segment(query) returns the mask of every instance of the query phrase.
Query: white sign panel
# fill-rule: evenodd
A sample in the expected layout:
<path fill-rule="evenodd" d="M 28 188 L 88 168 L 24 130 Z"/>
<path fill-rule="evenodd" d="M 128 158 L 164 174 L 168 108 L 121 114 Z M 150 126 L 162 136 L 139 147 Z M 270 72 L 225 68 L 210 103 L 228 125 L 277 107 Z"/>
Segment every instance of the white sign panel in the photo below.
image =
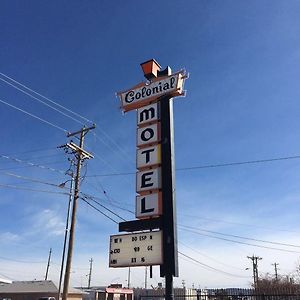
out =
<path fill-rule="evenodd" d="M 172 97 L 176 96 L 180 96 L 184 95 L 183 88 L 184 79 L 187 77 L 184 70 L 169 76 L 154 78 L 150 84 L 142 83 L 139 84 L 127 91 L 118 93 L 118 95 L 120 98 L 122 107 L 124 111 L 128 111 L 134 109 L 144 106 L 150 103 L 151 101 L 158 100 L 158 98 L 169 94 Z"/>
<path fill-rule="evenodd" d="M 153 232 L 138 233 L 132 234 L 118 235 L 114 235 L 110 237 L 110 246 L 109 263 L 109 267 L 122 267 L 141 266 L 158 265 L 162 264 L 162 231 L 151 231 Z"/>
<path fill-rule="evenodd" d="M 160 144 L 154 146 L 140 149 L 137 150 L 137 169 L 148 167 L 160 164 L 161 162 L 161 148 Z"/>
<path fill-rule="evenodd" d="M 143 106 L 143 107 L 138 109 L 137 112 L 137 124 L 140 125 L 145 124 L 151 122 L 157 121 L 159 118 L 158 103 L 155 103 L 147 106 Z"/>
<path fill-rule="evenodd" d="M 162 213 L 161 193 L 154 193 L 142 196 L 137 196 L 136 199 L 136 218 L 140 219 L 152 217 L 161 215 Z"/>
<path fill-rule="evenodd" d="M 137 131 L 137 147 L 151 144 L 156 143 L 160 140 L 159 123 L 156 123 L 156 124 L 145 126 L 147 127 L 138 128 Z"/>
<path fill-rule="evenodd" d="M 161 168 L 155 168 L 157 169 L 152 169 L 140 172 L 137 172 L 136 178 L 137 186 L 136 184 L 136 189 L 137 193 L 144 192 L 142 191 L 147 191 L 159 189 L 161 188 Z"/>

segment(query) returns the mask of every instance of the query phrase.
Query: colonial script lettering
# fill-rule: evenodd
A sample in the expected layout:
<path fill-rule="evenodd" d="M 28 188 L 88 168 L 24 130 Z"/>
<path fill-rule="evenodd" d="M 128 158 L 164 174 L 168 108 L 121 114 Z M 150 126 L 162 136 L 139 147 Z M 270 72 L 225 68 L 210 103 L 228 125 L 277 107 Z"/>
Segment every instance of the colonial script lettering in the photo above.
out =
<path fill-rule="evenodd" d="M 162 96 L 171 95 L 171 97 L 184 95 L 183 88 L 184 79 L 187 78 L 183 70 L 179 72 L 159 79 L 155 79 L 148 84 L 146 83 L 142 83 L 136 86 L 129 90 L 123 92 L 119 92 L 118 95 L 121 101 L 122 109 L 126 111 L 139 108 L 148 104 L 151 104 L 152 101 L 155 102 Z"/>

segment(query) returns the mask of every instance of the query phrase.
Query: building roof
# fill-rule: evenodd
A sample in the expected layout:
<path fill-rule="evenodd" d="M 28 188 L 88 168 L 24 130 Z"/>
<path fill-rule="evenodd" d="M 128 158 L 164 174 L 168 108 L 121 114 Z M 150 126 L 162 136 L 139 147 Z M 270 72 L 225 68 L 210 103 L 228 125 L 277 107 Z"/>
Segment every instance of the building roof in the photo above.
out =
<path fill-rule="evenodd" d="M 6 284 L 11 284 L 12 282 L 12 280 L 1 278 L 0 279 L 0 285 L 1 283 Z"/>
<path fill-rule="evenodd" d="M 58 293 L 58 290 L 55 284 L 50 280 L 46 281 L 17 281 L 13 282 L 10 284 L 1 284 L 0 282 L 0 293 Z M 69 294 L 83 294 L 80 290 L 69 287 Z"/>
<path fill-rule="evenodd" d="M 58 291 L 57 287 L 55 285 L 52 281 L 16 281 L 9 284 L 0 284 L 0 293 L 57 293 Z"/>

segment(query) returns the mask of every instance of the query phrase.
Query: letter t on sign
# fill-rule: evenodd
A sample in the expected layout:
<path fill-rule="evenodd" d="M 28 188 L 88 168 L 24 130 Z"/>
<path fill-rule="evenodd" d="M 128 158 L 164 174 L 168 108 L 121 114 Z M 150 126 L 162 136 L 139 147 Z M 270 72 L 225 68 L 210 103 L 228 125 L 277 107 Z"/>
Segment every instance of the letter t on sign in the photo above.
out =
<path fill-rule="evenodd" d="M 161 149 L 160 145 L 156 145 L 151 147 L 139 149 L 137 151 L 137 167 L 138 169 L 142 168 L 149 167 L 156 165 L 159 165 L 161 162 Z"/>

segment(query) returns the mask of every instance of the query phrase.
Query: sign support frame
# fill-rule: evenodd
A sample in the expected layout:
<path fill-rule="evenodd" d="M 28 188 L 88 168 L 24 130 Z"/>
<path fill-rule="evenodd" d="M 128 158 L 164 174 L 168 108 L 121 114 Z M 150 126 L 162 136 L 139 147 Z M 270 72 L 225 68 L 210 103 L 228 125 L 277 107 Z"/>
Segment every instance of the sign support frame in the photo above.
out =
<path fill-rule="evenodd" d="M 174 134 L 173 111 L 173 98 L 166 96 L 160 99 L 161 125 L 161 162 L 162 182 L 163 216 L 162 214 L 163 222 L 163 252 L 164 262 L 160 269 L 160 276 L 165 278 L 165 300 L 171 300 L 174 298 L 173 283 L 173 276 L 178 277 L 178 263 L 177 240 L 176 215 L 175 188 L 175 167 L 174 144 Z M 166 72 L 171 76 L 171 70 L 169 67 L 162 72 L 158 72 L 158 76 L 167 74 L 161 74 Z"/>
<path fill-rule="evenodd" d="M 161 202 L 160 211 L 162 214 L 158 216 L 149 214 L 138 220 L 126 222 L 121 222 L 119 226 L 119 231 L 133 232 L 135 230 L 151 230 L 155 227 L 161 229 L 162 235 L 162 260 L 160 266 L 160 276 L 165 278 L 165 300 L 174 300 L 173 277 L 178 277 L 178 250 L 177 233 L 176 210 L 175 187 L 175 165 L 174 142 L 173 99 L 173 97 L 186 95 L 183 89 L 184 80 L 188 77 L 187 73 L 183 70 L 173 74 L 170 67 L 162 70 L 159 64 L 153 59 L 152 59 L 141 64 L 144 74 L 148 82 L 142 82 L 125 91 L 117 93 L 121 101 L 122 110 L 126 112 L 137 109 L 139 114 L 139 110 L 144 107 L 145 113 L 140 120 L 138 119 L 137 143 L 138 149 L 142 149 L 152 147 L 158 143 L 160 144 L 160 159 L 159 163 L 146 164 L 142 159 L 138 165 L 138 158 L 137 161 L 138 170 L 137 177 L 137 193 L 141 196 L 159 192 L 161 196 Z M 155 168 L 160 175 L 159 180 L 153 181 L 151 176 L 155 173 L 151 168 Z M 159 120 L 155 117 L 153 105 L 159 109 Z M 150 155 L 147 151 L 146 162 L 149 163 Z M 149 142 L 149 144 L 142 142 L 140 140 Z M 152 202 L 151 210 L 155 206 Z M 142 210 L 145 211 L 145 202 Z M 148 171 L 152 174 L 144 173 Z"/>

